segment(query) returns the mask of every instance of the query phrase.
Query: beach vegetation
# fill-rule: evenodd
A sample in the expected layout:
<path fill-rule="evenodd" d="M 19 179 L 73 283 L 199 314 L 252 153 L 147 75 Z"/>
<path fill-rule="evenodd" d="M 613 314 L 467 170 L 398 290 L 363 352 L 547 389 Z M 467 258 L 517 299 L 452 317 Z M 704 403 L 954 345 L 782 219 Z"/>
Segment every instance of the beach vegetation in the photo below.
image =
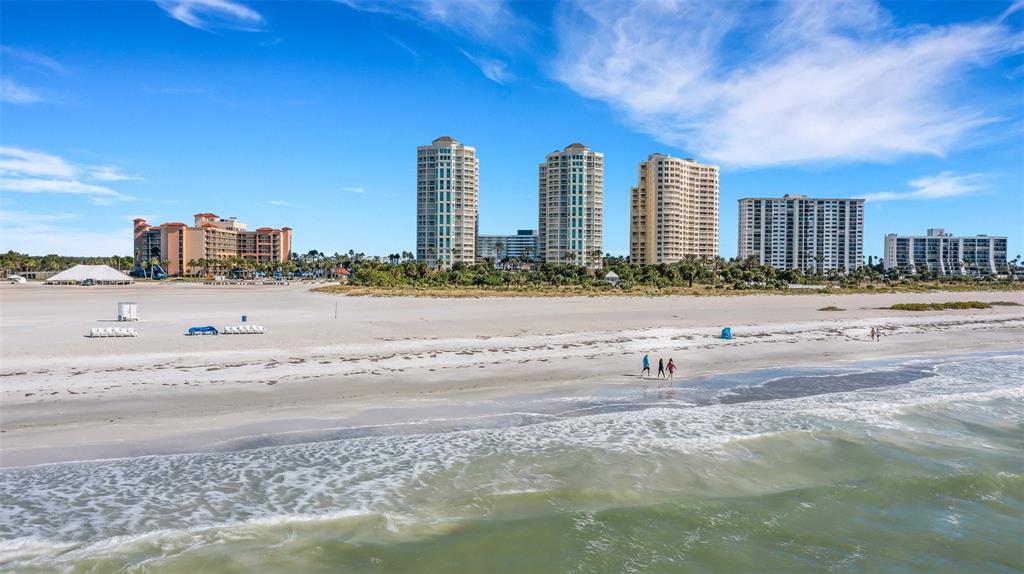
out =
<path fill-rule="evenodd" d="M 979 301 L 951 301 L 953 302 L 933 303 L 899 303 L 889 306 L 889 310 L 914 311 L 962 310 L 971 309 L 988 309 L 992 307 L 991 303 Z"/>
<path fill-rule="evenodd" d="M 625 258 L 606 255 L 599 269 L 577 265 L 540 263 L 526 259 L 470 264 L 458 263 L 449 268 L 431 268 L 423 262 L 404 260 L 396 262 L 369 258 L 341 262 L 352 271 L 346 285 L 322 287 L 320 291 L 353 295 L 442 297 L 557 296 L 590 296 L 725 295 L 751 293 L 775 293 L 826 294 L 992 290 L 1024 290 L 1020 284 L 1007 281 L 922 281 L 905 277 L 892 279 L 875 269 L 866 266 L 847 274 L 829 271 L 776 270 L 753 259 L 745 260 L 689 256 L 676 263 L 640 266 L 629 263 Z M 619 277 L 615 285 L 604 278 L 610 271 Z"/>

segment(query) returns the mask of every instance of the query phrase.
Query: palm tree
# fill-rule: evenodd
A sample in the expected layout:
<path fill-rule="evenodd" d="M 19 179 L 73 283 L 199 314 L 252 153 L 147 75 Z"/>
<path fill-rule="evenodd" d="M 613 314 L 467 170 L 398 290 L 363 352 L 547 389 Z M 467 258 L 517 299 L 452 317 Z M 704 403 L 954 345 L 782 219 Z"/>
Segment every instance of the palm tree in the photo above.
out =
<path fill-rule="evenodd" d="M 33 258 L 29 258 L 24 260 L 21 266 L 22 269 L 30 272 L 36 270 L 39 266 L 39 260 Z"/>

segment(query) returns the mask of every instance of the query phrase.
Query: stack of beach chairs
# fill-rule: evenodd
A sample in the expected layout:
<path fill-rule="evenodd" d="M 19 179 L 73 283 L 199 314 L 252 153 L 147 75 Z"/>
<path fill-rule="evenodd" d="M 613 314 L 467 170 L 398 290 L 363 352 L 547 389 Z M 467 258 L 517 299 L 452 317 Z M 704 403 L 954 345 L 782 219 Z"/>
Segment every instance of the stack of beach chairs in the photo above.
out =
<path fill-rule="evenodd" d="M 230 335 L 237 334 L 265 334 L 264 326 L 244 324 L 242 325 L 231 325 L 224 327 L 220 334 Z"/>
<path fill-rule="evenodd" d="M 91 328 L 88 336 L 92 338 L 119 337 L 137 337 L 138 334 L 135 328 L 123 328 L 119 327 L 117 328 Z"/>

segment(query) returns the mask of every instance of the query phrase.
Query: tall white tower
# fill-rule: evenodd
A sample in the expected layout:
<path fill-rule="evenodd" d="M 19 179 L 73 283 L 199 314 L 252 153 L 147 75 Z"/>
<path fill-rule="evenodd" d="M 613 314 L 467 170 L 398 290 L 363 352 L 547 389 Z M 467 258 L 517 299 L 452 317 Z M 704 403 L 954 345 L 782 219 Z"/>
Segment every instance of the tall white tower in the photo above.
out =
<path fill-rule="evenodd" d="M 475 259 L 479 199 L 478 190 L 479 166 L 474 147 L 464 145 L 448 136 L 443 136 L 434 140 L 431 145 L 417 147 L 417 260 L 422 261 L 435 268 L 447 268 L 458 262 L 473 263 Z"/>
<path fill-rule="evenodd" d="M 573 143 L 561 151 L 554 151 L 548 154 L 544 163 L 539 165 L 539 208 L 538 239 L 540 260 L 550 263 L 569 263 L 594 268 L 601 267 L 603 251 L 603 154 L 591 150 L 579 143 Z"/>

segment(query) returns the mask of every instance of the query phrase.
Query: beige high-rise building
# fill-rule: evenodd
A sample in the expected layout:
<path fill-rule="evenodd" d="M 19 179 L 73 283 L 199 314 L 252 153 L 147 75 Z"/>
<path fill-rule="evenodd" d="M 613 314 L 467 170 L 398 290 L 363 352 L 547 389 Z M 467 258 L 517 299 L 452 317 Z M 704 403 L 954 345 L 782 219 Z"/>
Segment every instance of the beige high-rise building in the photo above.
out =
<path fill-rule="evenodd" d="M 437 268 L 448 267 L 457 262 L 471 263 L 475 261 L 478 220 L 478 161 L 474 147 L 464 145 L 448 136 L 443 136 L 434 140 L 431 145 L 417 147 L 417 260 L 426 262 L 429 266 Z"/>
<path fill-rule="evenodd" d="M 549 263 L 570 263 L 594 268 L 601 267 L 603 248 L 603 154 L 591 150 L 579 143 L 573 143 L 561 151 L 556 150 L 548 154 L 545 162 L 539 165 L 539 216 L 538 239 L 539 259 Z"/>
<path fill-rule="evenodd" d="M 642 265 L 677 262 L 689 255 L 714 257 L 718 255 L 719 235 L 719 166 L 701 164 L 691 159 L 682 159 L 660 154 L 651 154 L 646 162 L 640 162 L 638 186 L 631 188 L 630 262 Z"/>

